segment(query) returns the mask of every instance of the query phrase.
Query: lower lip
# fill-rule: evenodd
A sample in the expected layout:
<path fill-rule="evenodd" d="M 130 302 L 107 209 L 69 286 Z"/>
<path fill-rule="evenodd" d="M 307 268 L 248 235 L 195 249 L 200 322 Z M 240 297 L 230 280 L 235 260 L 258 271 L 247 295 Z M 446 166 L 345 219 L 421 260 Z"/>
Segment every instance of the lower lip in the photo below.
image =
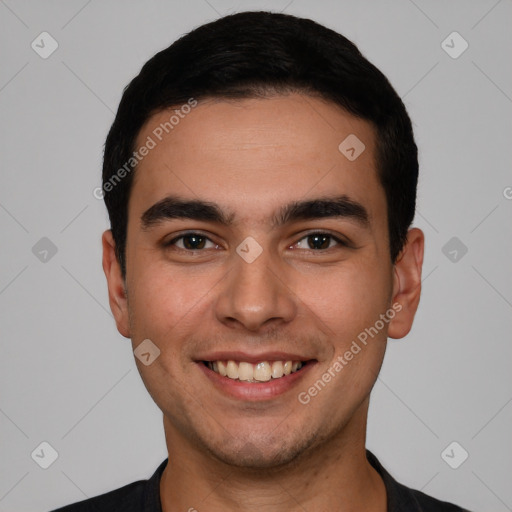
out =
<path fill-rule="evenodd" d="M 259 383 L 253 383 L 236 380 L 225 377 L 213 371 L 201 362 L 197 363 L 200 368 L 213 385 L 222 392 L 234 398 L 254 402 L 268 400 L 276 397 L 285 393 L 298 384 L 315 365 L 315 361 L 309 361 L 302 369 L 283 377 Z"/>

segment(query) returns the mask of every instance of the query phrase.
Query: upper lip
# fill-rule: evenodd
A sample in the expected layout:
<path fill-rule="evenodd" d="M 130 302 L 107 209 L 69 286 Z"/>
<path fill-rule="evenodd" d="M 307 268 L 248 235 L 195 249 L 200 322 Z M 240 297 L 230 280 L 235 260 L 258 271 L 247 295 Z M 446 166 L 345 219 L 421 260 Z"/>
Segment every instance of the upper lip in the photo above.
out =
<path fill-rule="evenodd" d="M 275 351 L 258 353 L 259 354 L 237 351 L 216 351 L 203 354 L 196 358 L 197 361 L 227 361 L 229 360 L 246 362 L 254 364 L 265 361 L 309 361 L 315 358 L 309 357 L 292 353 Z"/>

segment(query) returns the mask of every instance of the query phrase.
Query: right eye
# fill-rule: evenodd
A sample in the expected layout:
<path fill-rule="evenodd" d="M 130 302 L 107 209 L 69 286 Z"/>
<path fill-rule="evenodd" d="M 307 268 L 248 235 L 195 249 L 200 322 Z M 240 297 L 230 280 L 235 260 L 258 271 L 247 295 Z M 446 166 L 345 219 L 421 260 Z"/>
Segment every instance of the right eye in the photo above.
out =
<path fill-rule="evenodd" d="M 195 251 L 200 250 L 207 248 L 218 248 L 219 246 L 213 242 L 207 237 L 200 233 L 193 232 L 189 232 L 181 235 L 165 243 L 164 245 L 166 248 L 174 246 L 181 250 L 188 251 Z M 214 246 L 212 247 L 205 247 L 208 242 Z"/>

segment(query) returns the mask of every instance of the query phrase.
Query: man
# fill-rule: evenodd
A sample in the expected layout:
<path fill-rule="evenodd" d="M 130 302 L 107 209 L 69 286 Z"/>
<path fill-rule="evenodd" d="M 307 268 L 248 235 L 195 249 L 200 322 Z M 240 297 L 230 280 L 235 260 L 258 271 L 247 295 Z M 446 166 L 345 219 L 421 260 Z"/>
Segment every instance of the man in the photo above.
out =
<path fill-rule="evenodd" d="M 461 511 L 458 507 L 398 484 L 365 446 L 369 396 L 383 361 L 388 337 L 402 338 L 409 332 L 420 298 L 424 237 L 420 229 L 410 228 L 414 215 L 418 168 L 416 144 L 404 105 L 385 77 L 346 38 L 310 20 L 264 12 L 242 12 L 199 27 L 150 59 L 125 91 L 105 146 L 102 189 L 112 225 L 103 235 L 103 266 L 108 284 L 110 305 L 120 334 L 132 340 L 137 365 L 147 389 L 163 413 L 168 456 L 151 478 L 59 510 L 66 511 L 322 511 Z"/>

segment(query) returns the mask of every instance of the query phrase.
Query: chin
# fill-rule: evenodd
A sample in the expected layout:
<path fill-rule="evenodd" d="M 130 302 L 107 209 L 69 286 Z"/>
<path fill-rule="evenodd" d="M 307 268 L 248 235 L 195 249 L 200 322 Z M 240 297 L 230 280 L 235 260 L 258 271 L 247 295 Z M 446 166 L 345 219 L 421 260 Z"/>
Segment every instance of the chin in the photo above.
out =
<path fill-rule="evenodd" d="M 296 450 L 280 450 L 275 452 L 271 451 L 266 447 L 264 452 L 257 446 L 251 443 L 248 443 L 239 450 L 232 452 L 227 452 L 226 450 L 213 452 L 214 456 L 225 464 L 242 469 L 253 470 L 265 470 L 276 469 L 283 466 L 288 465 L 299 455 Z"/>
<path fill-rule="evenodd" d="M 216 446 L 208 446 L 208 450 L 213 457 L 228 465 L 249 470 L 266 470 L 279 469 L 285 466 L 289 466 L 301 459 L 302 457 L 314 443 L 314 436 L 310 439 L 294 439 L 294 436 L 288 435 L 285 443 L 282 437 L 272 437 L 268 435 L 257 437 L 253 435 L 246 440 L 240 439 L 233 439 Z"/>

